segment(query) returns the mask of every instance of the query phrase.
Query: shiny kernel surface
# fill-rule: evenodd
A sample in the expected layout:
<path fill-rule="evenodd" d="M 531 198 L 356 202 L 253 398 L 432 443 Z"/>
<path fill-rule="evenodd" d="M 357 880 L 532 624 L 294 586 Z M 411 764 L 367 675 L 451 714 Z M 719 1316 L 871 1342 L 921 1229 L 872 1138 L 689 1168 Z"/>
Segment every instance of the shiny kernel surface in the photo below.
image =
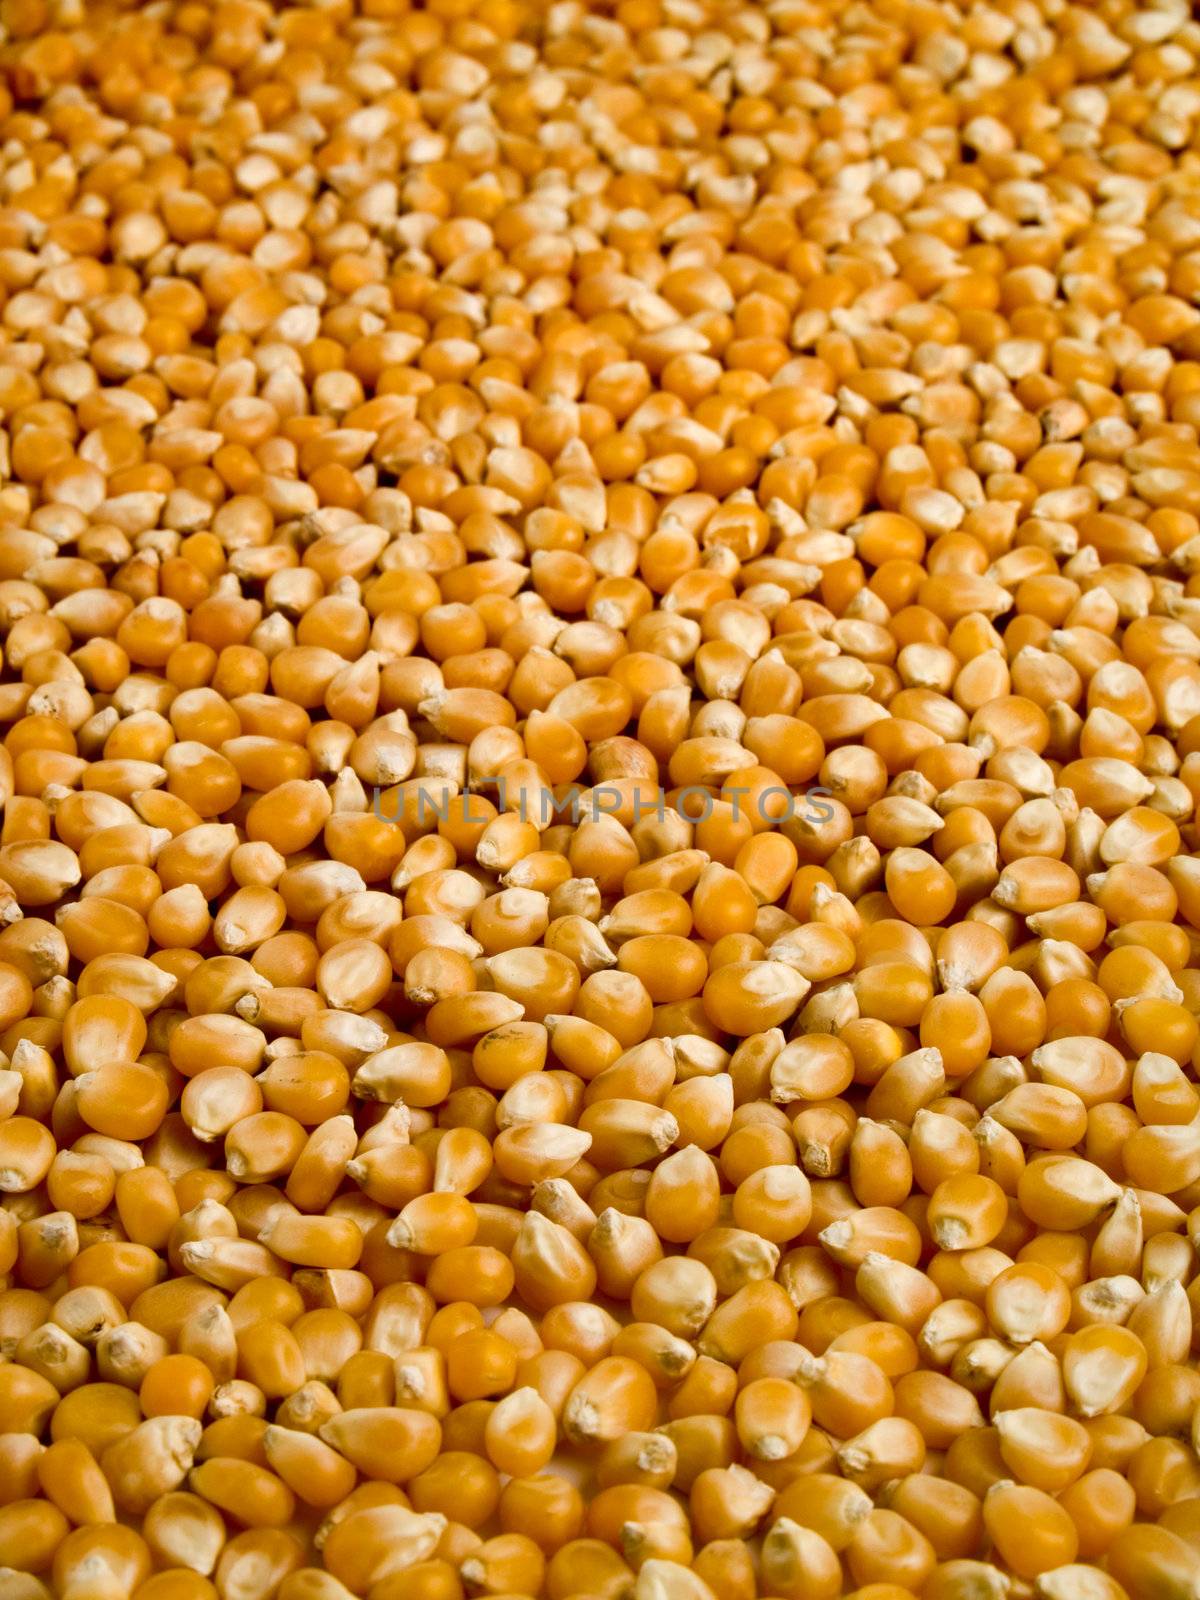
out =
<path fill-rule="evenodd" d="M 434 0 L 0 1 L 0 1600 L 1196 1600 L 1200 1561 L 1200 23 L 1184 0 Z"/>

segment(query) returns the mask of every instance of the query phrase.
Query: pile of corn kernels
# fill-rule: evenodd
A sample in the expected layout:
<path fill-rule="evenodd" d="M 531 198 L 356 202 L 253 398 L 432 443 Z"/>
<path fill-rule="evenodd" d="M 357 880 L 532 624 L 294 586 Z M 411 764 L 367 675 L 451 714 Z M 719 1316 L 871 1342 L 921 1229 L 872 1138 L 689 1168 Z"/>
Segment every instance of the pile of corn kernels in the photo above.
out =
<path fill-rule="evenodd" d="M 0 1598 L 49 1600 L 1200 1600 L 1200 22 L 1182 0 L 31 0 L 0 3 Z"/>

